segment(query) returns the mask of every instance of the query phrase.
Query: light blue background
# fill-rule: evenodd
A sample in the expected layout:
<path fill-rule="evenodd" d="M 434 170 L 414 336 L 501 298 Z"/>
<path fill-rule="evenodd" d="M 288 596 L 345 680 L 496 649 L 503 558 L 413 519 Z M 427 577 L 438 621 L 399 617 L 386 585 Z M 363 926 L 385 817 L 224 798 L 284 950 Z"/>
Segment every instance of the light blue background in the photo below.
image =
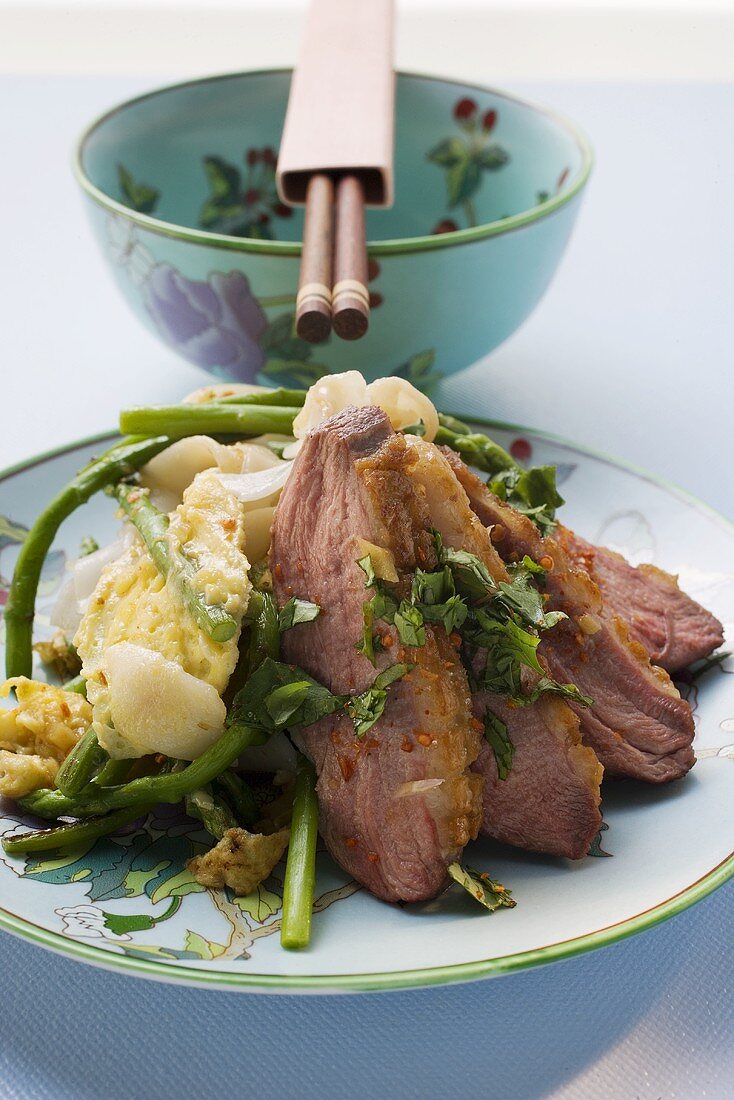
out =
<path fill-rule="evenodd" d="M 113 975 L 62 959 L 0 933 L 0 1100 L 131 1100 L 174 1097 L 341 1098 L 560 1098 L 564 1100 L 683 1100 L 730 1096 L 734 1077 L 734 965 L 731 953 L 733 884 L 664 926 L 597 953 L 543 969 L 467 986 L 362 997 L 296 998 L 191 991 Z M 575 117 L 593 138 L 599 162 L 560 274 L 534 317 L 488 361 L 445 385 L 442 405 L 546 428 L 624 457 L 676 481 L 730 515 L 734 513 L 731 431 L 732 365 L 734 89 L 724 85 L 553 85 L 512 87 Z M 0 90 L 13 109 L 3 121 L 6 161 L 0 181 L 4 242 L 0 295 L 3 305 L 3 429 L 0 435 L 0 466 L 112 425 L 119 405 L 173 399 L 204 381 L 201 372 L 180 363 L 134 322 L 102 268 L 67 170 L 68 147 L 74 134 L 92 114 L 156 81 L 11 79 Z"/>

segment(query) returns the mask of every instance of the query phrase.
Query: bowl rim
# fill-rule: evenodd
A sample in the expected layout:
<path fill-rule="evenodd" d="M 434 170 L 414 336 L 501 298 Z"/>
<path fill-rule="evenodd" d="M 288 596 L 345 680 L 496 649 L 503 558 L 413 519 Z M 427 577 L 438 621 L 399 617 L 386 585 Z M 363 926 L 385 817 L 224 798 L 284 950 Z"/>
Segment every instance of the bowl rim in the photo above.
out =
<path fill-rule="evenodd" d="M 581 154 L 580 170 L 563 185 L 559 192 L 536 206 L 506 218 L 447 233 L 367 241 L 369 255 L 389 255 L 428 251 L 466 244 L 511 232 L 543 219 L 567 204 L 581 192 L 589 177 L 594 161 L 592 146 L 583 131 L 563 115 L 531 101 L 492 86 L 402 69 L 396 71 L 396 75 L 451 85 L 498 97 L 540 114 L 555 123 L 571 137 Z M 72 168 L 77 181 L 87 196 L 101 206 L 156 234 L 200 245 L 262 255 L 301 256 L 301 241 L 266 241 L 254 238 L 236 237 L 183 226 L 135 211 L 109 196 L 92 182 L 85 170 L 83 160 L 88 142 L 106 121 L 130 107 L 162 94 L 239 77 L 291 74 L 293 68 L 285 66 L 254 69 L 203 76 L 162 86 L 126 100 L 95 117 L 78 138 L 73 153 Z"/>

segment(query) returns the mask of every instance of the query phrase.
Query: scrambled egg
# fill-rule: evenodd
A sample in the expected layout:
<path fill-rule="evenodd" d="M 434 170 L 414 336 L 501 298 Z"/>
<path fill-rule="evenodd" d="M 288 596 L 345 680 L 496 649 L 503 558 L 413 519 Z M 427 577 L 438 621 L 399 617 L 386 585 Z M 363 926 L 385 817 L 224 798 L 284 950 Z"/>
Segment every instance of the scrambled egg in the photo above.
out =
<path fill-rule="evenodd" d="M 88 728 L 92 719 L 92 708 L 82 695 L 22 677 L 8 680 L 0 689 L 0 695 L 7 697 L 12 687 L 16 688 L 18 706 L 11 710 L 0 710 L 0 794 L 15 799 L 23 797 L 36 789 L 53 786 L 58 768 L 81 736 Z"/>
<path fill-rule="evenodd" d="M 254 834 L 240 828 L 233 828 L 226 831 L 221 840 L 209 851 L 188 861 L 187 867 L 199 883 L 207 887 L 220 889 L 227 886 L 238 896 L 246 896 L 253 892 L 260 883 L 268 877 L 281 858 L 288 844 L 289 830 L 283 829 L 270 835 Z"/>
<path fill-rule="evenodd" d="M 197 625 L 172 583 L 168 585 L 140 541 L 104 569 L 74 640 L 87 682 L 87 695 L 93 707 L 93 725 L 100 743 L 114 757 L 131 757 L 157 750 L 191 760 L 207 746 L 205 742 L 189 743 L 188 731 L 199 726 L 198 711 L 203 703 L 207 714 L 200 721 L 209 744 L 219 735 L 224 715 L 223 703 L 218 728 L 212 728 L 213 700 L 202 697 L 200 681 L 221 696 L 237 662 L 239 629 L 228 642 L 216 643 Z M 192 584 L 212 604 L 221 604 L 241 624 L 251 589 L 248 560 L 244 552 L 245 532 L 242 504 L 223 486 L 214 469 L 196 475 L 170 523 L 168 538 L 171 549 L 181 549 L 198 567 Z M 141 729 L 136 729 L 135 708 L 126 703 L 141 678 L 146 679 L 145 650 L 151 657 L 150 680 L 153 688 L 157 666 L 151 655 L 157 654 L 176 668 L 167 667 L 167 683 L 178 673 L 177 689 L 148 695 L 145 714 L 139 713 Z M 116 730 L 111 715 L 117 702 L 128 724 Z M 157 724 L 161 731 L 161 747 L 150 744 L 150 729 Z M 107 658 L 113 646 L 117 646 L 114 673 Z M 183 714 L 187 714 L 186 729 L 180 729 Z"/>

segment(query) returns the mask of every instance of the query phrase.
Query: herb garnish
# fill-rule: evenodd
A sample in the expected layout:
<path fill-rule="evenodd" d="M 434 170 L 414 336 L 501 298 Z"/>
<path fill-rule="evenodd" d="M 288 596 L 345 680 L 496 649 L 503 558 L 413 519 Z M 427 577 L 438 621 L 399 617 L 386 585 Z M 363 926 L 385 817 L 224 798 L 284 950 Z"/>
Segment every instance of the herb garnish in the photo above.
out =
<path fill-rule="evenodd" d="M 510 771 L 514 754 L 514 746 L 509 736 L 506 724 L 488 707 L 484 715 L 484 734 L 493 751 L 500 780 L 506 780 Z"/>
<path fill-rule="evenodd" d="M 370 688 L 356 696 L 334 694 L 300 668 L 267 657 L 252 674 L 234 698 L 227 717 L 227 726 L 240 723 L 254 725 L 270 733 L 292 726 L 308 726 L 337 711 L 345 710 L 353 720 L 357 737 L 363 737 L 384 712 L 388 687 L 411 670 L 408 664 L 396 664 L 378 674 Z"/>
<path fill-rule="evenodd" d="M 321 612 L 319 605 L 296 597 L 291 597 L 279 612 L 278 620 L 281 633 L 297 625 L 315 620 Z"/>
<path fill-rule="evenodd" d="M 491 912 L 503 907 L 511 908 L 516 906 L 516 902 L 512 897 L 511 891 L 495 880 L 491 879 L 487 872 L 480 872 L 470 867 L 464 868 L 458 861 L 447 866 L 448 874 L 485 908 Z"/>
<path fill-rule="evenodd" d="M 499 497 L 530 518 L 545 537 L 555 527 L 555 510 L 565 502 L 556 489 L 556 469 L 552 466 L 543 466 L 525 469 L 506 451 L 486 435 L 472 432 L 468 425 L 453 417 L 439 413 L 439 429 L 434 443 L 446 445 L 458 453 L 469 464 L 489 474 L 488 487 Z M 403 432 L 419 434 L 412 425 Z"/>

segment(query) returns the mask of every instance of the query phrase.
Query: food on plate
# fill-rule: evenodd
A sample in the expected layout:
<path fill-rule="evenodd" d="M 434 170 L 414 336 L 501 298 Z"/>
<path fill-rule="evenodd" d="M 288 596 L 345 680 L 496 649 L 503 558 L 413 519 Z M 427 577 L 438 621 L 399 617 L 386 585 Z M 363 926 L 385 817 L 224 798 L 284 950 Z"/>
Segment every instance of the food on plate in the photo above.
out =
<path fill-rule="evenodd" d="M 667 674 L 711 654 L 722 642 L 721 624 L 656 566 L 632 566 L 611 550 L 593 546 L 555 520 L 561 503 L 552 467 L 523 468 L 492 439 L 445 415 L 403 378 L 368 383 L 356 372 L 323 377 L 308 391 L 219 385 L 191 394 L 181 405 L 124 410 L 120 426 L 128 435 L 81 471 L 39 516 L 20 551 L 5 615 L 8 692 L 16 690 L 17 707 L 0 713 L 0 791 L 48 827 L 13 833 L 2 840 L 9 855 L 62 850 L 108 835 L 163 803 L 180 803 L 211 843 L 187 868 L 200 884 L 246 896 L 256 889 L 286 853 L 281 941 L 288 948 L 309 943 L 318 832 L 338 865 L 383 901 L 423 902 L 457 882 L 489 911 L 515 906 L 510 889 L 463 862 L 479 832 L 516 847 L 577 860 L 589 853 L 600 831 L 601 779 L 633 777 L 657 784 L 682 777 L 694 763 L 692 713 Z M 52 620 L 58 633 L 35 644 L 42 662 L 72 678 L 60 687 L 31 679 L 33 611 L 43 561 L 64 518 L 101 488 L 109 492 L 123 527 L 118 538 L 99 549 L 91 539 L 60 590 Z"/>
<path fill-rule="evenodd" d="M 628 624 L 604 604 L 601 591 L 587 573 L 570 562 L 560 541 L 551 536 L 543 538 L 535 525 L 501 500 L 453 454 L 451 460 L 481 521 L 490 527 L 500 552 L 508 561 L 522 554 L 549 565 L 545 584 L 550 607 L 568 616 L 541 644 L 540 650 L 554 676 L 571 679 L 591 701 L 590 707 L 577 708 L 583 740 L 595 751 L 608 776 L 624 776 L 659 783 L 683 776 L 695 762 L 691 745 L 695 730 L 691 711 L 663 669 L 653 665 L 643 645 L 631 638 Z"/>

